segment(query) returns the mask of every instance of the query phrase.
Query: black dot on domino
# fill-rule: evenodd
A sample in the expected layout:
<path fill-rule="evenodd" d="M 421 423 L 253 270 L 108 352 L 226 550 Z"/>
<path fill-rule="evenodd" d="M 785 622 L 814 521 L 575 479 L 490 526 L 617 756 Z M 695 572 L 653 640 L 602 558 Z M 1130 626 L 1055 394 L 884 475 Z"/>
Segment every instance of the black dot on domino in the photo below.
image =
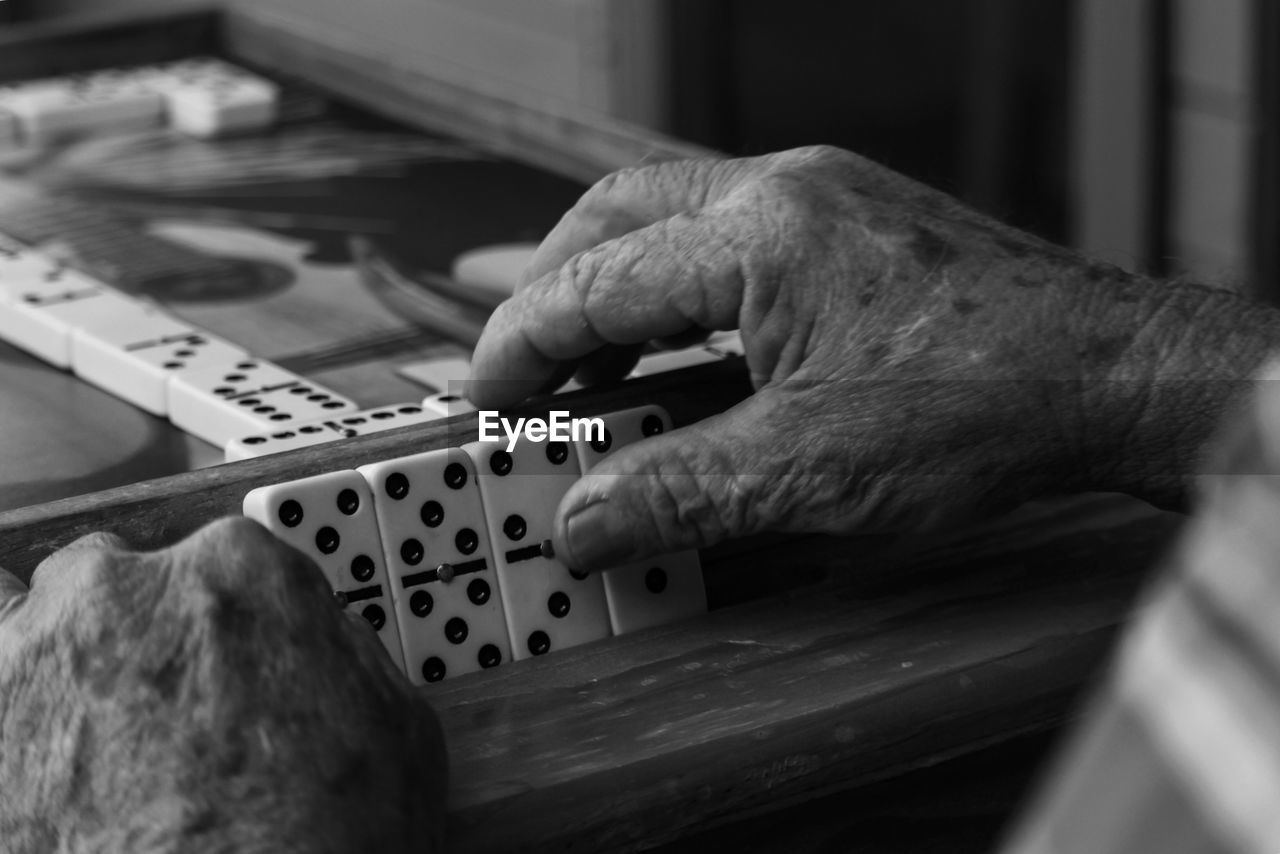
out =
<path fill-rule="evenodd" d="M 360 499 L 358 494 L 355 490 L 349 489 L 342 489 L 337 497 L 336 504 L 338 509 L 343 515 L 350 516 L 356 513 L 360 506 Z"/>
<path fill-rule="evenodd" d="M 442 680 L 446 674 L 446 665 L 440 658 L 433 656 L 425 660 L 422 666 L 421 670 L 424 680 L 428 682 L 436 682 Z"/>
<path fill-rule="evenodd" d="M 409 538 L 404 541 L 400 548 L 400 555 L 402 560 L 408 565 L 415 566 L 420 563 L 424 556 L 424 548 L 421 542 L 413 538 Z"/>
<path fill-rule="evenodd" d="M 608 429 L 604 428 L 600 437 L 592 439 L 589 444 L 592 450 L 598 453 L 605 453 L 611 448 L 612 442 L 612 437 Z"/>
<path fill-rule="evenodd" d="M 487 669 L 498 666 L 501 662 L 501 653 L 498 647 L 493 644 L 485 644 L 480 649 L 477 656 L 477 660 L 482 668 Z"/>
<path fill-rule="evenodd" d="M 641 427 L 642 434 L 647 437 L 663 433 L 665 428 L 662 420 L 658 415 L 651 414 L 644 417 Z"/>
<path fill-rule="evenodd" d="M 315 542 L 317 549 L 323 554 L 328 555 L 334 553 L 340 545 L 341 539 L 338 531 L 333 528 L 328 526 L 324 526 L 316 533 Z"/>
<path fill-rule="evenodd" d="M 410 484 L 407 476 L 400 472 L 393 472 L 384 479 L 384 490 L 388 496 L 394 500 L 401 500 L 407 496 L 410 490 Z"/>
<path fill-rule="evenodd" d="M 475 531 L 469 528 L 464 528 L 459 531 L 455 537 L 455 545 L 459 552 L 465 555 L 471 554 L 478 548 L 479 542 L 479 536 Z"/>
<path fill-rule="evenodd" d="M 386 622 L 386 614 L 382 607 L 376 604 L 370 604 L 363 609 L 362 615 L 370 624 L 376 630 L 381 630 Z"/>
<path fill-rule="evenodd" d="M 491 596 L 491 588 L 487 581 L 483 579 L 474 579 L 469 584 L 467 588 L 467 594 L 468 598 L 473 604 L 478 606 L 486 604 L 489 600 Z"/>
<path fill-rule="evenodd" d="M 463 643 L 467 638 L 469 633 L 469 629 L 466 621 L 459 617 L 454 617 L 447 621 L 445 628 L 445 637 L 451 643 L 457 645 Z"/>
<path fill-rule="evenodd" d="M 571 601 L 567 594 L 557 591 L 552 594 L 548 600 L 548 610 L 554 618 L 562 619 L 569 614 L 571 606 Z"/>
<path fill-rule="evenodd" d="M 424 590 L 419 590 L 414 592 L 410 599 L 410 610 L 415 616 L 422 617 L 426 617 L 432 612 L 434 605 L 434 600 L 431 594 Z"/>
<path fill-rule="evenodd" d="M 511 472 L 513 465 L 513 461 L 510 454 L 504 450 L 497 450 L 490 456 L 489 463 L 491 471 L 498 476 L 505 476 Z"/>
<path fill-rule="evenodd" d="M 446 468 L 444 472 L 444 481 L 447 487 L 454 490 L 461 489 L 467 482 L 468 476 L 465 467 L 459 463 L 451 463 Z"/>
<path fill-rule="evenodd" d="M 169 370 L 177 370 L 185 367 L 185 363 L 177 360 L 163 362 L 162 368 Z"/>
<path fill-rule="evenodd" d="M 544 631 L 538 630 L 530 634 L 527 643 L 527 647 L 531 654 L 536 656 L 545 654 L 549 651 L 551 646 L 549 637 Z"/>
<path fill-rule="evenodd" d="M 443 507 L 440 503 L 433 500 L 429 500 L 422 505 L 420 512 L 420 518 L 423 524 L 431 528 L 437 527 L 443 522 L 445 513 Z"/>
<path fill-rule="evenodd" d="M 356 581 L 363 583 L 372 579 L 375 573 L 376 567 L 372 558 L 365 554 L 361 554 L 352 559 L 350 566 L 350 570 L 353 577 Z"/>
<path fill-rule="evenodd" d="M 298 526 L 302 521 L 304 517 L 304 512 L 300 503 L 292 498 L 283 502 L 280 506 L 278 512 L 278 517 L 285 526 L 291 528 Z"/>
<path fill-rule="evenodd" d="M 665 590 L 668 584 L 668 577 L 665 571 L 659 567 L 653 567 L 646 571 L 644 579 L 646 588 L 652 593 L 659 594 Z"/>
<path fill-rule="evenodd" d="M 244 441 L 245 444 L 250 445 L 256 445 L 265 443 L 267 440 L 262 437 L 255 436 L 253 437 L 247 437 Z"/>
<path fill-rule="evenodd" d="M 546 457 L 553 465 L 562 465 L 568 458 L 568 445 L 563 442 L 550 442 L 546 448 Z"/>
<path fill-rule="evenodd" d="M 517 541 L 523 538 L 527 532 L 527 526 L 525 521 L 519 514 L 512 514 L 506 518 L 503 524 L 503 531 L 506 536 L 513 541 Z"/>

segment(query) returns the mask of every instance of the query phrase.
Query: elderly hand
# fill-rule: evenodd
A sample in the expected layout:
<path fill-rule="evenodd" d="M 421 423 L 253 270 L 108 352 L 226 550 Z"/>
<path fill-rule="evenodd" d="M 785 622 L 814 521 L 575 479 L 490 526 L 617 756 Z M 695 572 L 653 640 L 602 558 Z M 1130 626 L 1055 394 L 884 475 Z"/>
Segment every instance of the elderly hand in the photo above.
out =
<path fill-rule="evenodd" d="M 1173 506 L 1181 502 L 1197 451 L 1224 400 L 1279 338 L 1275 313 L 1225 293 L 1188 285 L 1162 285 L 1083 258 L 980 216 L 950 199 L 845 151 L 814 147 L 744 160 L 673 162 L 616 173 L 600 182 L 563 218 L 535 255 L 523 287 L 493 315 L 475 352 L 469 396 L 480 407 L 500 407 L 554 386 L 575 368 L 586 381 L 622 376 L 644 341 L 685 341 L 709 330 L 741 328 L 755 395 L 719 416 L 621 450 L 576 484 L 559 507 L 555 540 L 568 564 L 592 569 L 765 530 L 837 532 L 919 529 L 963 520 L 1057 489 L 1117 489 Z"/>
<path fill-rule="evenodd" d="M 0 569 L 0 839 L 6 852 L 440 851 L 446 762 L 439 725 L 431 711 L 396 671 L 367 625 L 338 611 L 320 573 L 308 560 L 247 519 L 229 519 L 211 524 L 170 550 L 136 554 L 108 535 L 90 535 L 49 557 L 35 570 L 30 589 Z"/>

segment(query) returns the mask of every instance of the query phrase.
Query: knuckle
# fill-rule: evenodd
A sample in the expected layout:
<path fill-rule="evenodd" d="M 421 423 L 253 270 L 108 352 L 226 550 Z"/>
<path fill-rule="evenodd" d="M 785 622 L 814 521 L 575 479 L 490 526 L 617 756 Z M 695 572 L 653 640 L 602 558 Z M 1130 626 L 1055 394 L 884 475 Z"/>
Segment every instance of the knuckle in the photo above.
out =
<path fill-rule="evenodd" d="M 643 258 L 636 241 L 624 240 L 598 247 L 581 254 L 572 272 L 574 285 L 584 312 L 589 320 L 598 318 L 602 311 L 614 307 L 618 299 L 627 299 L 632 288 L 643 284 L 636 281 L 636 271 Z"/>
<path fill-rule="evenodd" d="M 75 563 L 75 571 L 78 583 L 90 587 L 94 587 L 111 585 L 122 573 L 128 562 L 117 552 L 95 547 L 78 549 L 78 554 Z"/>
<path fill-rule="evenodd" d="M 32 588 L 39 587 L 46 590 L 53 587 L 77 591 L 111 585 L 134 555 L 125 549 L 122 541 L 113 535 L 96 532 L 82 537 L 47 557 L 36 569 L 32 577 Z"/>
<path fill-rule="evenodd" d="M 597 246 L 573 255 L 559 268 L 557 275 L 557 289 L 575 293 L 582 293 L 588 290 L 596 277 L 605 260 L 605 255 Z"/>
<path fill-rule="evenodd" d="M 717 473 L 719 469 L 703 460 L 692 460 L 689 454 L 678 452 L 666 455 L 650 469 L 648 480 L 649 492 L 647 497 L 651 526 L 663 549 L 668 551 L 695 545 L 710 545 L 726 539 L 742 529 L 742 509 L 748 502 L 739 499 L 735 476 Z"/>
<path fill-rule="evenodd" d="M 226 517 L 211 522 L 174 547 L 175 553 L 195 571 L 183 574 L 201 586 L 208 587 L 250 589 L 278 583 L 284 578 L 297 572 L 300 564 L 306 559 L 258 523 L 245 517 Z"/>
<path fill-rule="evenodd" d="M 129 545 L 119 536 L 109 532 L 99 531 L 90 533 L 79 538 L 67 546 L 66 550 L 97 550 L 109 552 L 124 552 L 130 550 Z"/>
<path fill-rule="evenodd" d="M 820 144 L 801 147 L 782 152 L 777 157 L 776 164 L 782 168 L 793 169 L 822 169 L 849 164 L 857 159 L 856 155 L 832 145 L 826 144 Z"/>
<path fill-rule="evenodd" d="M 605 203 L 621 191 L 635 183 L 650 167 L 636 166 L 618 170 L 608 174 L 598 180 L 584 193 L 576 207 L 580 209 L 590 209 Z"/>

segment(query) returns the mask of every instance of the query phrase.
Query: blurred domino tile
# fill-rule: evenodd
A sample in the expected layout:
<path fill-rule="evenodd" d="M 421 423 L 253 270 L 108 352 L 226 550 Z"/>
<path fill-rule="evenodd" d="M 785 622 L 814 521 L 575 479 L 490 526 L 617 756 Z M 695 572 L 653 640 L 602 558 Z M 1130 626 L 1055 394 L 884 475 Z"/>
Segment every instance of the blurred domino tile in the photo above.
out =
<path fill-rule="evenodd" d="M 0 236 L 0 338 L 155 415 L 168 417 L 178 427 L 223 448 L 229 462 L 476 411 L 459 393 L 458 383 L 470 372 L 467 358 L 444 357 L 399 367 L 400 375 L 437 390 L 421 400 L 357 411 L 354 404 L 331 391 L 255 358 L 237 346 L 181 321 L 150 302 L 129 297 L 13 239 Z M 742 352 L 737 333 L 717 333 L 705 346 L 643 356 L 632 376 L 643 376 L 725 358 Z"/>
<path fill-rule="evenodd" d="M 329 442 L 435 420 L 439 418 L 439 414 L 416 403 L 402 403 L 328 417 L 271 432 L 259 433 L 227 441 L 225 448 L 225 456 L 227 463 Z"/>
<path fill-rule="evenodd" d="M 214 58 L 196 58 L 168 64 L 118 69 L 21 82 L 0 88 L 0 152 L 23 144 L 40 145 L 67 135 L 103 135 L 129 133 L 167 126 L 178 132 L 202 138 L 265 127 L 274 122 L 278 111 L 279 87 L 271 81 Z"/>
<path fill-rule="evenodd" d="M 220 446 L 239 435 L 270 430 L 279 431 L 355 412 L 355 404 L 334 392 L 245 353 L 243 349 L 173 317 L 156 304 L 122 294 L 101 281 L 71 269 L 32 248 L 0 234 L 0 338 L 58 368 L 71 370 L 79 377 L 152 414 L 168 418 L 181 429 Z M 406 404 L 390 414 L 372 411 L 366 415 L 371 424 L 426 418 L 417 404 Z"/>

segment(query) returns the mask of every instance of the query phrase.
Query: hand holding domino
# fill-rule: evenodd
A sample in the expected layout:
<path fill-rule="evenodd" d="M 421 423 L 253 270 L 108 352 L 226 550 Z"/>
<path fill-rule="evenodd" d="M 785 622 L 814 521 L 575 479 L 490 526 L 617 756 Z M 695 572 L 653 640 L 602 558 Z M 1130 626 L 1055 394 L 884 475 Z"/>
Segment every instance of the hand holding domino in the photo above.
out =
<path fill-rule="evenodd" d="M 567 213 L 537 251 L 517 292 L 494 312 L 474 352 L 469 397 L 481 409 L 503 408 L 551 386 L 570 372 L 622 377 L 645 341 L 681 342 L 714 330 L 738 329 L 756 394 L 726 413 L 617 451 L 568 490 L 555 519 L 555 544 L 569 566 L 597 568 L 765 531 L 819 532 L 910 531 L 951 525 L 1062 489 L 1115 489 L 1174 506 L 1185 498 L 1196 455 L 1236 382 L 1248 378 L 1278 334 L 1276 318 L 1229 294 L 1147 280 L 1095 263 L 989 220 L 955 201 L 848 152 L 819 146 L 748 159 L 670 162 L 623 171 L 600 181 Z M 1167 391 L 1156 392 L 1158 377 L 1177 375 L 1224 380 Z M 1130 435 L 1117 440 L 1117 424 L 1131 425 Z"/>

